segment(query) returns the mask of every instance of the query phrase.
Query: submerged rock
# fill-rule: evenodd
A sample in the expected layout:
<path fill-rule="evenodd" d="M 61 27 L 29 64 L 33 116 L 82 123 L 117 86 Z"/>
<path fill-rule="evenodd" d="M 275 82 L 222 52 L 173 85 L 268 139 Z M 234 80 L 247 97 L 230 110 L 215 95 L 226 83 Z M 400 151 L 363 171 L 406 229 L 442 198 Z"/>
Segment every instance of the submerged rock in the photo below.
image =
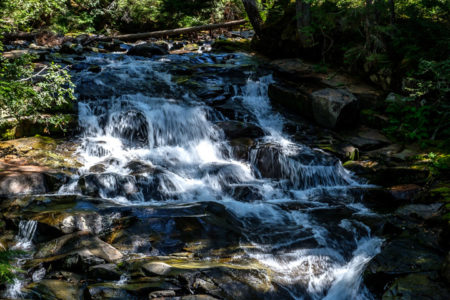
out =
<path fill-rule="evenodd" d="M 127 145 L 132 146 L 144 147 L 148 145 L 149 139 L 149 126 L 147 120 L 145 116 L 142 112 L 134 110 L 123 112 L 116 116 L 113 116 L 111 122 L 110 126 L 112 135 L 120 138 L 125 141 Z"/>
<path fill-rule="evenodd" d="M 79 285 L 67 282 L 60 280 L 53 280 L 45 279 L 35 283 L 30 284 L 27 288 L 33 291 L 33 293 L 37 294 L 39 299 L 56 299 L 60 300 L 75 299 L 83 299 L 83 289 Z"/>
<path fill-rule="evenodd" d="M 259 138 L 264 136 L 264 131 L 258 126 L 254 124 L 241 122 L 237 121 L 222 121 L 215 124 L 222 129 L 226 136 L 229 140 L 240 138 Z"/>
<path fill-rule="evenodd" d="M 103 264 L 99 265 L 93 266 L 89 268 L 88 276 L 91 278 L 95 279 L 110 280 L 119 280 L 122 274 L 122 273 L 118 271 L 118 268 L 116 264 Z"/>
<path fill-rule="evenodd" d="M 41 246 L 35 255 L 36 258 L 45 258 L 49 257 L 75 253 L 84 256 L 92 255 L 102 259 L 108 262 L 113 262 L 121 259 L 124 256 L 118 250 L 89 233 L 85 232 L 77 232 L 75 233 L 69 234 L 48 242 Z"/>

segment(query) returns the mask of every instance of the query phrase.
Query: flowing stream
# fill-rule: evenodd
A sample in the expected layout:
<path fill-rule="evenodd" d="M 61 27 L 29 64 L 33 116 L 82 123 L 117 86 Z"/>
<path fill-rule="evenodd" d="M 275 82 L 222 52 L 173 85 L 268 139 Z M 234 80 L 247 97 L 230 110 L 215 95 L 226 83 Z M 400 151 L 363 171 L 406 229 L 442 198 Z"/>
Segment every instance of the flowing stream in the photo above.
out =
<path fill-rule="evenodd" d="M 256 270 L 264 270 L 270 289 L 293 299 L 371 299 L 360 279 L 366 263 L 379 251 L 381 240 L 371 236 L 370 229 L 357 218 L 371 212 L 359 202 L 365 185 L 343 168 L 338 159 L 295 141 L 283 131 L 285 119 L 271 107 L 267 93 L 268 85 L 273 81 L 271 73 L 260 66 L 257 60 L 246 54 L 202 54 L 172 55 L 148 59 L 109 54 L 89 56 L 83 63 L 100 65 L 102 72 L 94 73 L 84 70 L 74 74 L 79 100 L 79 121 L 81 129 L 81 145 L 77 151 L 84 165 L 68 184 L 61 188 L 60 194 L 75 194 L 101 198 L 112 206 L 154 209 L 179 218 L 189 214 L 208 220 L 208 215 L 218 216 L 209 224 L 201 223 L 198 240 L 208 240 L 201 257 L 204 261 L 220 258 L 217 249 L 230 249 L 226 255 L 233 265 L 253 263 Z M 164 227 L 168 238 L 157 247 L 136 236 L 129 254 L 152 255 L 169 254 L 179 248 L 171 243 L 170 228 Z"/>

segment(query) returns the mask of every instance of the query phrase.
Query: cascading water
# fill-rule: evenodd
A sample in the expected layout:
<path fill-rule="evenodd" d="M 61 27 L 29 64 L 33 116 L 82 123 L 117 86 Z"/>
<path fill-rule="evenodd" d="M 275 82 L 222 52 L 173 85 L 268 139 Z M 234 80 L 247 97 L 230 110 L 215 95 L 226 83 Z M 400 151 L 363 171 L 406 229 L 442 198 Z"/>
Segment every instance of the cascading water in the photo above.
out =
<path fill-rule="evenodd" d="M 33 246 L 33 240 L 37 227 L 37 221 L 33 220 L 21 220 L 19 223 L 19 230 L 17 235 L 15 238 L 17 242 L 12 248 L 12 250 L 17 250 L 28 251 L 32 250 Z M 6 289 L 3 295 L 8 299 L 17 299 L 21 298 L 22 294 L 22 289 L 25 283 L 19 276 L 14 278 L 12 283 L 8 284 Z M 24 257 L 17 259 L 14 263 L 14 267 L 20 270 L 25 261 Z"/>
<path fill-rule="evenodd" d="M 217 203 L 224 206 L 238 236 L 241 250 L 235 259 L 254 260 L 271 270 L 271 282 L 285 291 L 294 299 L 362 299 L 371 297 L 360 281 L 365 264 L 379 251 L 381 241 L 371 236 L 369 228 L 351 217 L 368 211 L 357 203 L 359 189 L 364 187 L 345 170 L 337 159 L 293 141 L 283 131 L 283 117 L 272 110 L 267 94 L 267 88 L 272 78 L 266 71 L 259 76 L 255 70 L 257 63 L 245 54 L 225 55 L 204 55 L 169 56 L 157 59 L 133 58 L 113 55 L 88 57 L 86 62 L 101 65 L 102 71 L 97 74 L 86 71 L 76 74 L 79 98 L 79 115 L 82 142 L 78 152 L 85 165 L 70 183 L 61 188 L 60 194 L 73 193 L 97 197 L 125 206 L 162 207 L 169 205 L 181 207 L 190 203 Z M 239 157 L 226 136 L 227 128 L 220 128 L 220 124 L 231 120 L 242 126 L 250 125 L 262 128 L 263 133 L 253 139 L 246 157 Z M 203 86 L 194 83 L 192 72 L 179 66 L 200 70 L 196 78 Z M 222 91 L 212 96 L 208 92 L 217 90 Z M 182 74 L 192 74 L 190 79 Z"/>
<path fill-rule="evenodd" d="M 17 240 L 17 244 L 13 247 L 16 249 L 29 250 L 32 246 L 32 241 L 36 231 L 37 225 L 37 221 L 31 220 L 26 221 L 22 219 L 19 223 L 19 230 L 18 234 L 16 238 Z"/>

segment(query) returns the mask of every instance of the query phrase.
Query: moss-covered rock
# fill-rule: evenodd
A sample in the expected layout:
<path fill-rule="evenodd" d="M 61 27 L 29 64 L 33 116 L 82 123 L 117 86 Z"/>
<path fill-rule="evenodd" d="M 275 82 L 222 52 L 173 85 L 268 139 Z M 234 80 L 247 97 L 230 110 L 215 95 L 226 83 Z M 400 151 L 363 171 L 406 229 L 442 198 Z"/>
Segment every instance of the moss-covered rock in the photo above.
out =
<path fill-rule="evenodd" d="M 251 44 L 249 40 L 245 39 L 236 39 L 232 40 L 216 40 L 212 45 L 212 50 L 215 52 L 231 52 L 242 51 L 247 52 L 251 51 Z"/>
<path fill-rule="evenodd" d="M 383 300 L 406 299 L 404 300 L 425 299 L 446 300 L 450 294 L 449 288 L 437 281 L 438 277 L 437 273 L 419 273 L 415 274 L 410 274 L 396 279 L 386 292 L 382 295 Z"/>

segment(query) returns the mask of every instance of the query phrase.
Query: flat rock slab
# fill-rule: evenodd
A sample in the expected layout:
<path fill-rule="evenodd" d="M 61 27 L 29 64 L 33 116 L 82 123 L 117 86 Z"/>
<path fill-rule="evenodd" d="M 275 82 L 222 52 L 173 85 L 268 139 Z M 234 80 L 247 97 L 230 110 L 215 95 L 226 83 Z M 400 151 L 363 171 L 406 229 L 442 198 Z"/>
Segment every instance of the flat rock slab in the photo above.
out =
<path fill-rule="evenodd" d="M 303 79 L 311 79 L 319 83 L 325 87 L 336 88 L 345 88 L 360 100 L 363 108 L 373 108 L 377 103 L 379 99 L 383 96 L 383 92 L 370 85 L 367 84 L 356 78 L 335 70 L 329 69 L 324 73 L 321 73 L 314 71 L 315 67 L 312 63 L 305 62 L 299 59 L 278 59 L 280 60 L 275 60 L 270 63 L 277 71 L 288 76 L 290 80 L 299 81 Z"/>
<path fill-rule="evenodd" d="M 113 262 L 122 258 L 123 256 L 120 251 L 116 249 L 112 246 L 104 242 L 98 238 L 87 232 L 78 232 L 66 235 L 46 243 L 39 249 L 35 256 L 37 258 L 42 258 L 70 253 L 79 250 L 87 250 L 95 256 L 103 259 L 108 262 Z"/>

